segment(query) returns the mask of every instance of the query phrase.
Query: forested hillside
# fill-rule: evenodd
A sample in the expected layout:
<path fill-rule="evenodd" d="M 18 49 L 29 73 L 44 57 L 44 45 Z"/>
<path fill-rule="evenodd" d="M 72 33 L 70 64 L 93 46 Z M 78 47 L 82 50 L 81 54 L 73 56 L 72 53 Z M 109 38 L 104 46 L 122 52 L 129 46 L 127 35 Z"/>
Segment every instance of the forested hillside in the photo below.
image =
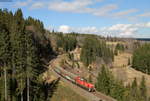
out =
<path fill-rule="evenodd" d="M 148 44 L 145 44 L 141 46 L 134 51 L 133 58 L 133 63 L 132 67 L 136 69 L 137 70 L 141 71 L 145 73 L 150 74 L 150 44 L 146 43 Z"/>
<path fill-rule="evenodd" d="M 54 54 L 51 47 L 50 42 L 46 39 L 44 35 L 45 31 L 42 22 L 41 22 L 30 17 L 28 19 L 24 19 L 23 16 L 21 9 L 18 9 L 14 14 L 6 9 L 2 10 L 0 10 L 0 101 L 48 101 L 51 96 L 53 92 L 52 91 L 53 88 L 51 86 L 57 82 L 53 82 L 53 84 L 45 84 L 40 75 L 47 69 L 44 66 L 46 62 L 45 60 L 49 61 L 51 56 Z"/>
<path fill-rule="evenodd" d="M 113 50 L 112 50 L 107 46 L 106 45 L 105 41 L 101 40 L 98 40 L 97 37 L 87 37 L 83 43 L 82 49 L 80 57 L 82 62 L 87 66 L 93 62 L 97 60 L 95 59 L 102 58 L 105 63 L 111 63 L 113 61 L 114 57 Z"/>
<path fill-rule="evenodd" d="M 103 65 L 101 72 L 99 72 L 95 86 L 97 90 L 106 94 L 107 95 L 111 96 L 119 101 L 150 101 L 147 91 L 146 80 L 145 82 L 145 77 L 143 76 L 140 83 L 138 85 L 136 77 L 133 82 L 131 83 L 133 84 L 129 84 L 126 86 L 123 85 L 122 81 L 116 80 L 111 72 L 104 66 Z"/>
<path fill-rule="evenodd" d="M 119 68 L 113 65 L 116 56 L 118 56 L 122 53 L 127 53 L 131 55 L 133 51 L 133 58 L 127 57 L 128 61 L 128 64 L 119 66 L 125 69 L 125 66 L 131 66 L 137 70 L 141 71 L 145 73 L 150 74 L 150 44 L 142 44 L 137 41 L 133 41 L 133 43 L 125 43 L 125 41 L 130 39 L 113 38 L 109 37 L 105 38 L 101 36 L 88 34 L 70 33 L 64 33 L 52 31 L 51 32 L 45 29 L 43 24 L 40 20 L 29 17 L 25 19 L 20 8 L 14 13 L 6 9 L 2 10 L 0 8 L 0 101 L 50 101 L 51 99 L 59 99 L 55 93 L 53 92 L 57 91 L 59 96 L 64 96 L 61 93 L 67 94 L 68 91 L 73 92 L 69 94 L 71 96 L 75 94 L 70 88 L 64 87 L 62 85 L 58 87 L 59 83 L 59 79 L 52 80 L 52 81 L 46 84 L 46 79 L 43 79 L 43 73 L 49 69 L 47 65 L 49 65 L 52 59 L 58 58 L 59 61 L 59 56 L 62 56 L 60 60 L 60 67 L 65 67 L 65 69 L 86 79 L 91 83 L 95 84 L 96 90 L 112 97 L 120 101 L 150 101 L 149 96 L 147 92 L 146 78 L 143 76 L 139 83 L 135 77 L 134 81 L 130 84 L 125 85 L 122 81 L 115 78 L 110 70 L 114 68 Z M 77 93 L 77 97 L 81 97 Z M 79 98 L 80 100 L 85 99 L 83 98 Z M 51 96 L 54 94 L 54 97 Z"/>

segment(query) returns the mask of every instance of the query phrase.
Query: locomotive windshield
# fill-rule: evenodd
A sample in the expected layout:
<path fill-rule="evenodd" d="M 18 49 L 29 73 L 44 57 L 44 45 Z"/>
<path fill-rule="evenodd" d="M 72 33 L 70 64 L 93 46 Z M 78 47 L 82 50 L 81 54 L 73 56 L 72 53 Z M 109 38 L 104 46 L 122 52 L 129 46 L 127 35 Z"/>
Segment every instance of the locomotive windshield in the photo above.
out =
<path fill-rule="evenodd" d="M 84 79 L 82 78 L 79 79 L 82 81 L 84 81 Z"/>

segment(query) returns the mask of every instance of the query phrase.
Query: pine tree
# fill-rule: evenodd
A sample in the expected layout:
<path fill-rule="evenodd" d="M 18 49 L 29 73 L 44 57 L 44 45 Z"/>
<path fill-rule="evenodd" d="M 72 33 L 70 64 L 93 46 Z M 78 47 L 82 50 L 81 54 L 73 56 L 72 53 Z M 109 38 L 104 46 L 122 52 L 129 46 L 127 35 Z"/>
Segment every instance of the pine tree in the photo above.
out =
<path fill-rule="evenodd" d="M 26 63 L 25 65 L 26 55 L 25 39 L 24 26 L 24 22 L 23 15 L 21 9 L 18 9 L 14 15 L 11 31 L 11 37 L 12 51 L 13 49 L 12 56 L 12 76 L 15 76 L 15 79 L 13 79 L 13 83 L 14 82 L 16 78 L 17 81 L 17 84 L 18 86 L 16 90 L 17 90 L 19 96 L 21 96 L 20 99 L 22 101 L 23 101 L 23 92 L 25 88 L 25 72 L 24 74 Z"/>
<path fill-rule="evenodd" d="M 0 57 L 1 65 L 0 65 L 3 69 L 3 74 L 0 74 L 1 75 L 5 75 L 3 76 L 4 78 L 4 85 L 5 91 L 4 92 L 5 96 L 4 101 L 7 101 L 8 99 L 8 92 L 7 94 L 8 90 L 7 85 L 8 85 L 7 83 L 8 81 L 7 72 L 9 65 L 9 59 L 10 61 L 9 57 L 10 59 L 9 55 L 10 57 L 9 47 L 10 43 L 9 38 L 9 34 L 7 30 L 5 29 L 1 29 L 4 27 L 0 27 Z"/>
<path fill-rule="evenodd" d="M 130 91 L 131 89 L 130 93 L 131 91 L 132 100 L 138 101 L 139 97 L 139 94 L 137 82 L 136 78 L 135 78 L 131 86 L 131 87 Z"/>
<path fill-rule="evenodd" d="M 17 71 L 18 61 L 20 60 L 18 60 L 19 44 L 18 40 L 20 39 L 20 35 L 18 35 L 18 28 L 15 17 L 13 17 L 13 19 L 10 30 L 11 34 L 10 35 L 11 49 L 12 50 L 11 55 L 11 71 L 12 69 L 11 78 L 11 83 L 10 81 L 11 85 L 10 83 L 11 87 L 10 86 L 11 91 L 12 101 L 14 101 L 18 98 L 15 96 L 19 96 L 16 94 L 17 88 Z"/>
<path fill-rule="evenodd" d="M 106 70 L 105 66 L 102 66 L 101 72 L 98 74 L 97 81 L 95 85 L 95 86 L 97 90 L 102 92 L 108 95 L 112 92 L 110 91 L 112 87 L 112 82 L 111 75 L 107 69 Z"/>
<path fill-rule="evenodd" d="M 23 18 L 23 14 L 21 9 L 19 9 L 15 12 L 14 16 L 15 20 L 14 18 L 16 25 L 17 23 L 17 31 L 21 32 L 21 34 L 24 30 L 25 26 L 25 22 Z"/>
<path fill-rule="evenodd" d="M 146 101 L 147 97 L 147 91 L 145 81 L 145 77 L 143 76 L 139 87 L 140 91 L 140 93 L 141 101 Z"/>
<path fill-rule="evenodd" d="M 36 67 L 37 68 L 39 64 L 38 65 L 39 62 L 37 56 L 37 50 L 33 41 L 33 38 L 31 33 L 29 32 L 27 32 L 26 35 L 26 50 L 27 54 L 25 55 L 27 55 L 26 62 L 26 76 L 27 90 L 27 101 L 30 101 L 30 91 L 29 93 L 30 89 L 30 81 L 34 79 L 38 76 L 37 73 Z"/>

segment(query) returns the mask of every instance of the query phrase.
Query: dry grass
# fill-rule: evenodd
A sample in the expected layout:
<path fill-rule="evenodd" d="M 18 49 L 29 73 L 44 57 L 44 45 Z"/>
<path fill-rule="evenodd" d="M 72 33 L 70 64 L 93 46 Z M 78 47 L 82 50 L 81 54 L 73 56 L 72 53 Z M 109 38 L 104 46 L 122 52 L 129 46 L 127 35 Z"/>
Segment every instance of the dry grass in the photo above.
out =
<path fill-rule="evenodd" d="M 128 67 L 126 71 L 128 75 L 128 81 L 126 82 L 130 82 L 133 81 L 135 77 L 136 77 L 139 82 L 141 81 L 143 75 L 146 79 L 146 83 L 150 88 L 150 75 L 148 75 L 139 71 L 135 70 L 136 69 L 130 68 Z"/>
<path fill-rule="evenodd" d="M 67 85 L 64 84 L 66 83 L 60 82 L 60 84 L 59 84 L 57 89 L 53 96 L 52 95 L 51 101 L 87 101 L 87 100 L 76 93 L 72 90 L 71 91 L 71 87 L 70 89 Z"/>
<path fill-rule="evenodd" d="M 44 81 L 48 82 L 46 83 L 51 83 L 52 81 L 57 79 L 55 76 L 51 75 L 52 74 L 48 71 L 42 74 L 44 75 L 42 76 Z"/>
<path fill-rule="evenodd" d="M 128 53 L 120 53 L 122 54 L 117 54 L 119 55 L 114 57 L 113 67 L 124 67 L 128 65 L 128 59 L 131 58 L 132 54 Z"/>
<path fill-rule="evenodd" d="M 125 85 L 130 84 L 133 82 L 134 78 L 136 78 L 139 85 L 139 83 L 140 83 L 143 76 L 144 76 L 146 80 L 146 84 L 148 89 L 148 94 L 150 94 L 150 75 L 148 75 L 139 71 L 136 70 L 130 67 L 127 67 L 123 68 L 115 68 L 111 69 L 112 72 L 116 78 L 123 81 Z"/>
<path fill-rule="evenodd" d="M 131 58 L 132 54 L 126 53 L 122 53 L 117 56 L 115 56 L 115 61 L 114 59 L 113 66 L 115 68 L 111 69 L 111 70 L 113 74 L 115 77 L 116 78 L 123 81 L 125 85 L 130 84 L 133 82 L 134 78 L 137 78 L 137 81 L 139 84 L 143 76 L 146 78 L 146 83 L 148 90 L 149 95 L 150 93 L 150 75 L 148 75 L 139 71 L 138 71 L 134 69 L 129 66 L 128 65 L 128 59 Z M 124 68 L 119 68 L 122 67 Z"/>
<path fill-rule="evenodd" d="M 123 42 L 119 41 L 117 42 L 106 42 L 107 45 L 112 45 L 116 46 L 118 43 L 122 44 L 126 44 Z"/>

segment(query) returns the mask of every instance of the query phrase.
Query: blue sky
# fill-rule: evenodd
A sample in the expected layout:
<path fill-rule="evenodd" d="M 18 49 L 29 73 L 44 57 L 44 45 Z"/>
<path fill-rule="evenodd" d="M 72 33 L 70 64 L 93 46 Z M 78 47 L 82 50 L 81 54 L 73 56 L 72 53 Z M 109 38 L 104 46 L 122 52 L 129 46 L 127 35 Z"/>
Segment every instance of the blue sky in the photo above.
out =
<path fill-rule="evenodd" d="M 26 19 L 29 16 L 39 19 L 44 23 L 45 28 L 49 29 L 50 30 L 54 29 L 58 31 L 64 32 L 66 33 L 74 31 L 75 32 L 96 34 L 105 36 L 110 35 L 110 36 L 127 37 L 149 37 L 150 39 L 150 8 L 149 3 L 150 5 L 150 0 L 12 0 L 12 2 L 0 2 L 0 7 L 3 8 L 8 8 L 8 9 L 13 11 L 14 12 L 19 8 L 21 8 Z M 0 0 L 0 1 L 4 1 L 5 0 Z"/>

